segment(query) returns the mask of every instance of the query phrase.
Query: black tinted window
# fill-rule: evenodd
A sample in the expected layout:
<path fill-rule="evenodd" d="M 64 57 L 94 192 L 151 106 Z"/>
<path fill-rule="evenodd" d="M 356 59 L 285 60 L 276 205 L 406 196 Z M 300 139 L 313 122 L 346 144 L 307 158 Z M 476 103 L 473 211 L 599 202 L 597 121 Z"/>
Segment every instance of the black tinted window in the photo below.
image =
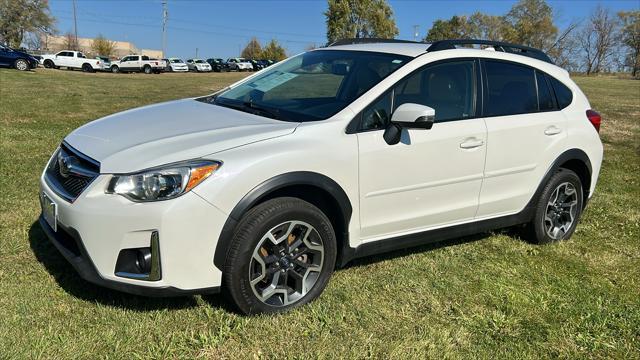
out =
<path fill-rule="evenodd" d="M 396 85 L 394 89 L 394 109 L 405 103 L 414 103 L 432 107 L 435 111 L 435 122 L 467 118 L 474 115 L 474 92 L 475 86 L 474 61 L 457 61 L 427 66 L 422 70 L 409 76 Z"/>
<path fill-rule="evenodd" d="M 538 111 L 535 77 L 534 69 L 524 66 L 504 62 L 490 61 L 485 61 L 485 65 L 488 88 L 487 100 L 485 103 L 484 116 L 498 116 L 534 112 Z"/>
<path fill-rule="evenodd" d="M 391 113 L 391 92 L 388 92 L 366 108 L 362 113 L 360 129 L 363 130 L 377 130 L 386 128 L 390 121 Z"/>
<path fill-rule="evenodd" d="M 142 56 L 142 60 L 146 60 L 144 61 L 149 60 L 149 57 L 147 56 Z"/>
<path fill-rule="evenodd" d="M 538 93 L 539 111 L 550 111 L 555 110 L 555 105 L 552 92 L 548 85 L 547 81 L 544 74 L 540 72 L 536 71 L 536 78 Z"/>
<path fill-rule="evenodd" d="M 549 79 L 553 88 L 560 110 L 570 105 L 572 101 L 573 96 L 571 90 L 559 81 L 554 78 L 549 76 Z"/>

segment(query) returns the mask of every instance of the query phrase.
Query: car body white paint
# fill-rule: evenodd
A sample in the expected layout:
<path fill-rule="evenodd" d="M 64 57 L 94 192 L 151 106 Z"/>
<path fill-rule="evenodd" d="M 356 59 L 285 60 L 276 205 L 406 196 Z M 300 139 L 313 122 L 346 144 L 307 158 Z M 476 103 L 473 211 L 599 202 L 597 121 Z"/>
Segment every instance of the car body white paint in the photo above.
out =
<path fill-rule="evenodd" d="M 215 267 L 212 260 L 223 224 L 239 201 L 254 188 L 277 175 L 297 171 L 315 172 L 331 178 L 345 191 L 353 210 L 348 229 L 350 246 L 355 247 L 363 243 L 517 213 L 524 208 L 555 159 L 566 150 L 579 148 L 589 156 L 593 172 L 589 194 L 593 194 L 601 164 L 603 149 L 597 133 L 584 114 L 591 105 L 562 68 L 535 59 L 507 53 L 467 49 L 448 50 L 426 53 L 427 44 L 369 44 L 330 47 L 321 51 L 355 50 L 397 53 L 416 57 L 332 117 L 322 121 L 295 123 L 282 122 L 188 99 L 149 106 L 112 115 L 88 124 L 71 133 L 65 140 L 71 146 L 101 163 L 101 175 L 71 204 L 53 193 L 42 177 L 41 189 L 59 205 L 60 222 L 79 230 L 100 275 L 106 279 L 150 287 L 172 286 L 184 290 L 220 286 L 222 270 Z M 387 145 L 382 138 L 382 130 L 348 135 L 346 128 L 356 115 L 393 85 L 416 69 L 433 62 L 452 58 L 490 58 L 517 62 L 539 69 L 561 81 L 574 92 L 573 103 L 563 110 L 549 113 L 482 118 L 434 124 L 432 130 L 408 129 L 398 145 Z M 190 192 L 176 199 L 149 203 L 134 203 L 119 195 L 104 194 L 111 174 L 132 172 L 163 164 L 196 158 L 216 160 L 224 163 L 218 171 Z M 160 231 L 163 277 L 158 283 L 114 277 L 115 257 L 120 249 L 142 246 L 151 230 Z M 543 132 L 553 126 L 561 131 L 547 137 Z M 481 145 L 465 148 L 460 145 L 470 141 Z M 230 87 L 252 80 L 254 74 Z"/>
<path fill-rule="evenodd" d="M 40 64 L 44 65 L 47 60 L 53 62 L 53 66 L 58 67 L 65 67 L 71 69 L 81 69 L 86 63 L 94 70 L 103 70 L 103 61 L 99 59 L 89 59 L 81 52 L 70 50 L 63 50 L 53 54 L 46 54 L 41 56 L 40 60 Z"/>
<path fill-rule="evenodd" d="M 167 64 L 170 69 L 170 71 L 175 72 L 186 72 L 190 71 L 188 65 L 179 58 L 169 58 L 168 64 Z M 176 60 L 180 61 L 178 62 L 172 62 Z"/>

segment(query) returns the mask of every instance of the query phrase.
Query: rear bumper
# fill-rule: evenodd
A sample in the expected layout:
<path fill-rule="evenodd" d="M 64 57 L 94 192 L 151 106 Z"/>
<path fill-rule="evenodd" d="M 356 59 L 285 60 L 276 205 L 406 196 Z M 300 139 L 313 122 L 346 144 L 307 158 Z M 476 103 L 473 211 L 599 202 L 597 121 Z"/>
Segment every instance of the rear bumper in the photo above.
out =
<path fill-rule="evenodd" d="M 95 266 L 91 260 L 84 246 L 81 238 L 78 232 L 74 229 L 58 223 L 58 232 L 54 232 L 41 215 L 38 222 L 48 238 L 63 256 L 74 268 L 83 279 L 94 284 L 119 291 L 137 295 L 154 297 L 183 296 L 197 294 L 212 294 L 220 292 L 220 287 L 214 287 L 199 289 L 183 290 L 171 286 L 159 287 L 149 287 L 109 280 L 101 277 Z"/>

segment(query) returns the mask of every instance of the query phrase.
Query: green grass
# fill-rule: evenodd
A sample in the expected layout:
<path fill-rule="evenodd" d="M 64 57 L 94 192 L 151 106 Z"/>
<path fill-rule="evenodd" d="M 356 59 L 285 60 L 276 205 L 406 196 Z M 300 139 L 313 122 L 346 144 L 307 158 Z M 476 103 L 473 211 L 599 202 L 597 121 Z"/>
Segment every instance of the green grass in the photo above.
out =
<path fill-rule="evenodd" d="M 231 311 L 222 296 L 151 299 L 114 292 L 84 282 L 48 242 L 35 222 L 39 214 L 38 178 L 50 154 L 68 132 L 87 121 L 128 108 L 161 101 L 209 93 L 244 75 L 232 74 L 164 74 L 160 76 L 96 74 L 50 70 L 25 73 L 0 68 L 0 358 L 274 358 L 550 358 L 640 358 L 640 81 L 600 78 L 575 78 L 603 118 L 604 164 L 597 190 L 572 240 L 548 246 L 533 246 L 503 231 L 362 260 L 335 273 L 323 296 L 312 304 L 280 316 L 243 317 Z"/>

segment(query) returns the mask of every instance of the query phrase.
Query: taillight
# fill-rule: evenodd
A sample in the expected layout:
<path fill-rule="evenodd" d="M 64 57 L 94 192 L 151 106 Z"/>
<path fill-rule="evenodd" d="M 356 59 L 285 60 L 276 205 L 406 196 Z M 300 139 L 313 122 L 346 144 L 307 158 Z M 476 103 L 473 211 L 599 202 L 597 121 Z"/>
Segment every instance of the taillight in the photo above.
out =
<path fill-rule="evenodd" d="M 599 132 L 601 124 L 601 115 L 597 112 L 591 109 L 586 111 L 586 115 L 590 123 L 593 125 L 597 132 Z"/>

